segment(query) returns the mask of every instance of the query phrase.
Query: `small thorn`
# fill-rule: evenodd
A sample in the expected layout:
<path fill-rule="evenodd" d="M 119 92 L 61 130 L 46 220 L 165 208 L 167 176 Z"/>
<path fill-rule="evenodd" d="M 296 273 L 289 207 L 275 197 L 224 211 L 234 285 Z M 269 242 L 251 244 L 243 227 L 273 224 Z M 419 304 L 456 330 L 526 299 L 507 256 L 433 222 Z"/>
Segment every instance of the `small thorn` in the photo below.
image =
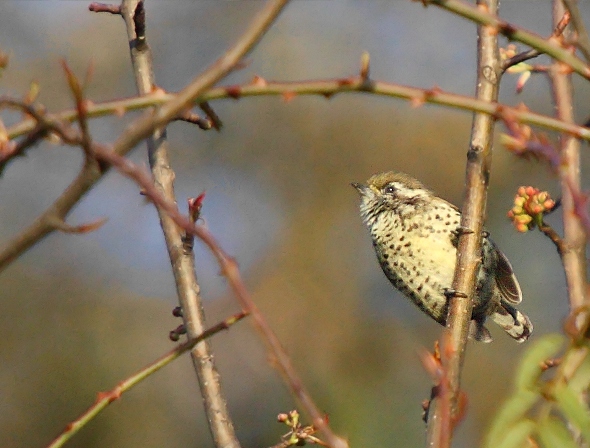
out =
<path fill-rule="evenodd" d="M 483 238 L 488 238 L 490 234 L 490 232 L 486 230 L 483 230 L 482 233 L 481 232 Z"/>
<path fill-rule="evenodd" d="M 464 293 L 458 291 L 452 288 L 445 288 L 444 290 L 444 294 L 447 299 L 456 298 L 454 297 L 461 298 L 467 298 L 468 296 Z"/>
<path fill-rule="evenodd" d="M 428 423 L 428 413 L 430 406 L 430 400 L 426 399 L 424 399 L 421 404 L 422 408 L 422 420 L 425 422 L 423 423 Z"/>
<path fill-rule="evenodd" d="M 181 317 L 183 316 L 183 312 L 182 307 L 178 306 L 174 308 L 172 312 L 173 316 L 177 317 Z"/>
<path fill-rule="evenodd" d="M 474 231 L 466 227 L 462 226 L 458 226 L 454 232 L 457 236 L 460 236 L 466 234 L 473 234 L 474 232 Z"/>
<path fill-rule="evenodd" d="M 370 57 L 369 53 L 365 51 L 362 55 L 361 57 L 361 61 L 360 76 L 363 81 L 367 81 L 369 79 L 370 71 Z"/>

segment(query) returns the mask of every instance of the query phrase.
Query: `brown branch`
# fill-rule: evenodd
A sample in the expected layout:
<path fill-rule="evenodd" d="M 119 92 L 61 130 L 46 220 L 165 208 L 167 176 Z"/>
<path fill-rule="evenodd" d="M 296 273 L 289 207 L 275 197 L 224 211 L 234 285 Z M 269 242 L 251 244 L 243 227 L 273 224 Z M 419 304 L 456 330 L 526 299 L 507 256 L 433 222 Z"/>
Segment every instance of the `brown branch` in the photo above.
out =
<path fill-rule="evenodd" d="M 253 301 L 242 278 L 236 261 L 226 253 L 222 249 L 212 234 L 203 226 L 194 224 L 190 218 L 180 213 L 175 203 L 162 195 L 160 190 L 156 188 L 149 174 L 126 159 L 108 148 L 100 145 L 93 145 L 94 155 L 99 159 L 114 166 L 121 172 L 135 181 L 143 190 L 144 194 L 162 210 L 166 212 L 176 225 L 187 233 L 194 235 L 206 244 L 215 256 L 222 270 L 244 311 L 252 315 L 253 322 L 267 346 L 277 368 L 291 391 L 311 417 L 313 426 L 321 432 L 326 443 L 333 448 L 347 448 L 348 444 L 332 432 L 323 414 L 317 407 L 303 384 L 290 359 L 277 337 Z"/>
<path fill-rule="evenodd" d="M 539 226 L 538 226 L 540 231 L 545 235 L 552 241 L 556 248 L 561 258 L 563 258 L 563 254 L 566 250 L 566 246 L 563 240 L 559 234 L 549 225 L 542 220 Z"/>
<path fill-rule="evenodd" d="M 511 40 L 520 42 L 528 45 L 566 64 L 574 71 L 586 79 L 590 79 L 590 66 L 573 54 L 554 39 L 545 39 L 529 31 L 520 28 L 515 25 L 505 21 L 500 18 L 490 10 L 482 8 L 478 8 L 460 0 L 421 0 L 426 4 L 433 4 L 456 14 L 464 17 L 476 23 L 492 28 L 495 32 L 503 35 Z"/>
<path fill-rule="evenodd" d="M 96 2 L 94 2 L 89 5 L 89 10 L 93 12 L 106 12 L 115 15 L 120 15 L 121 13 L 121 6 L 119 5 L 108 4 Z"/>
<path fill-rule="evenodd" d="M 481 239 L 490 171 L 494 118 L 488 114 L 475 113 L 473 120 L 470 147 L 467 155 L 466 176 L 466 190 L 462 210 L 461 226 L 472 232 L 463 232 L 459 237 L 456 268 L 452 288 L 456 293 L 450 300 L 446 329 L 447 335 L 442 337 L 441 363 L 448 378 L 450 393 L 433 399 L 434 411 L 428 423 L 427 446 L 441 448 L 450 447 L 453 422 L 460 413 L 459 401 L 461 376 L 475 291 L 476 272 L 481 262 Z M 492 27 L 479 25 L 478 30 L 478 53 L 476 95 L 479 100 L 492 102 L 497 100 L 501 72 L 497 41 L 497 34 Z M 497 0 L 478 0 L 477 9 L 486 11 L 495 16 L 498 9 Z M 440 415 L 445 406 L 441 401 L 449 399 L 452 412 L 451 420 Z"/>
<path fill-rule="evenodd" d="M 565 249 L 562 255 L 562 259 L 565 271 L 571 310 L 575 309 L 585 304 L 586 286 L 586 233 L 583 225 L 575 212 L 575 205 L 572 190 L 580 191 L 580 144 L 578 140 L 568 135 L 562 135 L 560 146 L 561 161 L 558 172 L 561 183 L 564 236 L 564 245 Z M 562 65 L 556 61 L 551 67 L 549 72 L 557 117 L 563 121 L 573 123 L 574 121 L 572 101 L 572 88 L 570 76 L 562 72 Z M 554 7 L 554 19 L 563 12 L 564 6 L 559 0 Z"/>
<path fill-rule="evenodd" d="M 530 50 L 522 52 L 504 61 L 501 66 L 503 73 L 511 67 L 525 61 L 536 57 L 542 54 L 542 52 L 536 49 L 530 49 Z M 556 26 L 551 37 L 557 38 L 562 35 L 566 27 L 569 23 L 571 16 L 569 12 L 566 12 Z"/>
<path fill-rule="evenodd" d="M 122 394 L 128 391 L 145 379 L 158 371 L 191 349 L 197 344 L 205 340 L 219 332 L 228 328 L 248 315 L 242 312 L 234 315 L 205 330 L 200 334 L 178 346 L 172 350 L 121 382 L 113 389 L 107 392 L 99 392 L 96 402 L 77 418 L 68 425 L 61 434 L 50 443 L 47 448 L 58 448 L 62 446 L 111 403 L 120 398 Z"/>
<path fill-rule="evenodd" d="M 196 275 L 193 251 L 183 244 L 183 236 L 177 226 L 164 209 L 157 206 L 161 227 L 164 235 L 174 277 L 180 306 L 182 310 L 183 326 L 189 340 L 193 338 L 207 328 L 200 290 Z M 220 376 L 215 365 L 215 358 L 210 345 L 206 340 L 192 348 L 191 356 L 197 376 L 210 431 L 216 447 L 231 448 L 239 448 L 240 444 L 237 438 L 222 389 Z M 141 96 L 151 92 L 156 88 L 153 68 L 151 50 L 148 44 L 146 34 L 144 4 L 142 0 L 122 0 L 121 13 L 125 21 L 130 48 L 130 53 L 138 91 Z M 175 202 L 174 181 L 175 175 L 168 156 L 169 148 L 165 128 L 157 128 L 146 140 L 150 165 L 156 187 L 168 201 Z"/>
<path fill-rule="evenodd" d="M 589 202 L 589 198 L 588 194 L 581 191 L 579 185 L 578 187 L 568 182 L 567 185 L 571 194 L 572 198 L 574 212 L 578 218 L 585 229 L 587 237 L 588 239 L 590 236 L 590 221 Z"/>
<path fill-rule="evenodd" d="M 184 110 L 216 82 L 227 74 L 240 62 L 242 58 L 259 40 L 272 24 L 282 10 L 286 6 L 287 0 L 270 0 L 255 17 L 245 32 L 234 46 L 191 82 L 180 92 L 163 105 L 157 112 L 147 112 L 130 124 L 113 146 L 118 155 L 125 155 L 142 140 L 150 136 L 153 131 L 165 125 Z M 36 243 L 54 230 L 52 223 L 56 219 L 63 219 L 85 194 L 101 178 L 108 167 L 101 167 L 86 163 L 78 175 L 52 205 L 27 228 L 0 250 L 0 271 L 7 267 L 10 263 Z"/>
<path fill-rule="evenodd" d="M 449 93 L 437 88 L 424 89 L 387 82 L 372 80 L 369 83 L 358 77 L 292 82 L 268 82 L 218 87 L 210 89 L 198 96 L 193 102 L 197 103 L 208 100 L 276 95 L 275 96 L 319 95 L 329 98 L 342 93 L 361 93 L 378 95 L 409 100 L 415 107 L 426 103 L 445 106 L 465 111 L 487 113 L 501 118 L 504 113 L 508 113 L 520 122 L 539 126 L 556 131 L 568 133 L 586 141 L 590 141 L 590 128 L 563 122 L 558 119 L 529 111 L 520 107 L 513 107 L 500 103 L 482 101 L 472 97 Z M 87 103 L 86 110 L 88 117 L 99 117 L 133 111 L 166 104 L 173 100 L 177 94 L 167 93 L 160 90 L 142 97 L 136 97 L 99 103 Z M 8 138 L 14 139 L 32 131 L 36 125 L 35 120 L 26 120 L 7 129 Z M 67 110 L 60 113 L 44 115 L 47 121 L 58 123 L 77 121 L 78 117 L 76 110 Z M 15 101 L 0 97 L 0 107 L 3 100 Z M 176 116 L 178 116 L 186 109 L 181 109 Z"/>
<path fill-rule="evenodd" d="M 199 106 L 203 112 L 207 115 L 207 120 L 210 124 L 215 130 L 220 131 L 223 126 L 223 123 L 221 119 L 209 103 L 205 101 L 199 104 Z"/>
<path fill-rule="evenodd" d="M 590 38 L 579 10 L 577 4 L 577 0 L 563 0 L 566 7 L 569 11 L 571 15 L 572 22 L 576 30 L 577 34 L 577 40 L 576 44 L 584 56 L 587 62 L 590 63 Z"/>
<path fill-rule="evenodd" d="M 78 115 L 78 123 L 81 131 L 80 144 L 84 151 L 86 158 L 91 160 L 91 147 L 92 141 L 88 125 L 86 109 L 86 104 L 83 93 L 83 88 L 78 79 L 70 69 L 65 60 L 62 60 L 62 67 L 64 70 L 69 86 L 74 98 Z"/>
<path fill-rule="evenodd" d="M 178 121 L 183 121 L 197 125 L 201 130 L 208 130 L 215 126 L 215 124 L 212 120 L 208 118 L 204 118 L 195 113 L 191 111 L 185 111 L 179 115 L 176 119 Z"/>

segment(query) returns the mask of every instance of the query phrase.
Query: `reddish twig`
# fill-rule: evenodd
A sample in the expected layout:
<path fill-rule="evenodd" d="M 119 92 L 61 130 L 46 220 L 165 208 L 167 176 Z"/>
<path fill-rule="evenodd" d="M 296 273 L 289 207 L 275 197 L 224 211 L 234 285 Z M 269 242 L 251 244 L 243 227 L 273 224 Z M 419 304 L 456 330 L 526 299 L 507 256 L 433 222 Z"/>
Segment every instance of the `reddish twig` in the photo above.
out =
<path fill-rule="evenodd" d="M 108 4 L 96 2 L 94 2 L 89 5 L 89 10 L 93 12 L 105 12 L 116 15 L 120 15 L 121 13 L 121 6 L 119 5 Z"/>
<path fill-rule="evenodd" d="M 564 4 L 571 14 L 571 20 L 577 32 L 576 45 L 580 50 L 589 64 L 590 62 L 590 38 L 587 30 L 579 10 L 576 0 L 563 0 Z"/>
<path fill-rule="evenodd" d="M 207 101 L 206 101 L 199 104 L 199 106 L 203 112 L 207 115 L 207 118 L 215 130 L 220 131 L 223 126 L 223 123 L 220 118 L 215 111 Z"/>
<path fill-rule="evenodd" d="M 461 226 L 472 231 L 463 233 L 458 238 L 457 259 L 452 288 L 456 293 L 450 300 L 445 331 L 442 338 L 441 362 L 449 384 L 449 393 L 435 398 L 432 417 L 428 420 L 427 443 L 429 448 L 447 448 L 451 446 L 452 424 L 461 415 L 460 396 L 460 382 L 475 291 L 476 271 L 481 261 L 481 239 L 490 170 L 494 118 L 488 114 L 474 113 L 466 169 L 466 189 L 462 209 Z M 501 69 L 498 52 L 497 33 L 493 28 L 479 25 L 478 30 L 478 53 L 476 91 L 476 97 L 485 102 L 497 101 Z M 499 7 L 497 0 L 478 0 L 476 9 L 488 11 L 495 18 Z M 442 418 L 448 405 L 451 410 L 451 419 Z"/>
<path fill-rule="evenodd" d="M 560 143 L 560 151 L 561 163 L 558 172 L 561 181 L 564 236 L 564 249 L 562 257 L 566 278 L 570 303 L 570 309 L 575 309 L 583 305 L 586 300 L 586 232 L 576 210 L 576 202 L 573 197 L 580 189 L 580 142 L 576 139 L 569 135 L 562 135 Z M 549 72 L 557 117 L 566 122 L 574 123 L 571 76 L 562 70 L 562 64 L 554 61 Z M 564 8 L 561 0 L 554 3 L 554 23 L 563 14 Z"/>
<path fill-rule="evenodd" d="M 240 312 L 209 328 L 196 337 L 191 339 L 180 345 L 121 382 L 113 389 L 107 392 L 102 392 L 98 394 L 96 402 L 77 418 L 68 425 L 61 434 L 50 443 L 47 448 L 57 448 L 62 446 L 74 435 L 111 403 L 119 399 L 123 393 L 128 391 L 148 377 L 161 369 L 191 349 L 197 344 L 223 330 L 227 330 L 231 326 L 247 316 L 247 312 Z"/>
<path fill-rule="evenodd" d="M 587 237 L 590 237 L 590 215 L 588 207 L 589 205 L 589 198 L 588 194 L 581 191 L 579 186 L 577 186 L 569 180 L 566 181 L 567 188 L 570 193 L 573 205 L 573 210 L 574 214 L 578 217 L 585 230 Z"/>
<path fill-rule="evenodd" d="M 531 49 L 520 53 L 504 61 L 501 66 L 503 72 L 509 69 L 509 68 L 527 60 L 537 57 L 543 53 L 537 49 Z M 562 35 L 566 27 L 570 23 L 571 16 L 569 12 L 566 12 L 556 26 L 551 37 L 557 38 Z"/>
<path fill-rule="evenodd" d="M 552 241 L 556 248 L 560 256 L 563 257 L 563 253 L 565 252 L 566 248 L 564 242 L 559 234 L 549 225 L 543 221 L 542 221 L 540 225 L 538 226 L 540 231 L 545 235 Z"/>
<path fill-rule="evenodd" d="M 215 126 L 212 120 L 208 118 L 203 118 L 197 114 L 191 111 L 185 111 L 178 116 L 175 120 L 183 121 L 197 125 L 200 129 L 204 130 L 208 130 Z"/>
<path fill-rule="evenodd" d="M 583 140 L 590 141 L 590 128 L 564 122 L 555 118 L 529 111 L 521 106 L 515 107 L 500 103 L 482 101 L 472 97 L 450 93 L 436 88 L 424 89 L 398 84 L 372 80 L 368 83 L 358 76 L 352 77 L 324 80 L 312 80 L 296 82 L 261 82 L 239 85 L 217 87 L 206 90 L 194 100 L 196 104 L 208 100 L 261 96 L 277 96 L 320 95 L 330 99 L 337 94 L 350 93 L 363 93 L 405 99 L 417 106 L 427 103 L 473 112 L 487 113 L 502 119 L 505 113 L 520 123 L 535 125 L 549 129 L 570 134 Z M 87 103 L 86 111 L 88 117 L 101 117 L 107 115 L 118 114 L 166 104 L 173 100 L 178 94 L 158 91 L 143 96 L 99 103 Z M 11 140 L 26 134 L 35 128 L 36 124 L 35 120 L 26 120 L 7 129 L 7 135 Z M 78 117 L 76 110 L 67 110 L 56 114 L 45 114 L 46 120 L 63 123 L 76 121 Z M 176 116 L 181 112 L 187 108 L 180 108 Z M 14 101 L 0 98 L 0 108 L 3 100 Z"/>
<path fill-rule="evenodd" d="M 268 324 L 266 320 L 253 301 L 245 285 L 235 259 L 224 252 L 212 234 L 203 225 L 195 225 L 190 218 L 181 213 L 174 202 L 164 197 L 154 185 L 152 180 L 148 173 L 104 146 L 94 145 L 94 153 L 97 158 L 110 164 L 118 170 L 135 181 L 143 190 L 146 197 L 168 214 L 175 224 L 186 232 L 196 236 L 205 243 L 215 256 L 226 278 L 245 312 L 251 314 L 255 325 L 276 361 L 276 365 L 283 376 L 292 393 L 300 402 L 312 419 L 312 423 L 324 436 L 326 443 L 333 448 L 344 448 L 349 445 L 342 439 L 334 434 L 303 384 L 290 359 L 279 340 Z"/>
<path fill-rule="evenodd" d="M 165 125 L 200 97 L 214 84 L 239 64 L 242 58 L 258 41 L 271 25 L 285 6 L 288 0 L 270 0 L 255 18 L 237 43 L 201 74 L 188 84 L 182 91 L 167 100 L 157 114 L 147 113 L 132 123 L 114 145 L 114 151 L 120 155 L 125 155 L 143 139 L 147 137 L 155 130 Z M 54 230 L 53 222 L 57 219 L 63 219 L 78 202 L 104 175 L 105 169 L 85 165 L 77 176 L 60 196 L 27 228 L 9 242 L 0 252 L 0 271 L 32 246 Z M 24 126 L 34 128 L 36 122 L 32 121 Z M 206 100 L 202 98 L 198 102 Z"/>
<path fill-rule="evenodd" d="M 530 46 L 555 59 L 563 62 L 575 72 L 587 79 L 590 79 L 590 67 L 584 62 L 554 39 L 545 39 L 532 32 L 523 29 L 498 17 L 492 10 L 477 7 L 460 0 L 422 0 L 425 5 L 433 4 L 470 20 L 474 22 L 488 27 L 497 34 L 501 34 L 511 40 L 520 42 Z"/>
<path fill-rule="evenodd" d="M 161 226 L 170 260 L 183 320 L 182 328 L 170 334 L 171 338 L 183 330 L 189 339 L 196 336 L 206 328 L 204 308 L 197 279 L 192 245 L 185 244 L 186 240 L 168 214 L 157 206 Z M 194 347 L 191 351 L 191 357 L 197 377 L 208 424 L 215 447 L 236 448 L 240 447 L 222 388 L 220 377 L 216 367 L 214 354 L 210 345 L 205 342 Z M 122 0 L 122 14 L 125 21 L 131 58 L 137 87 L 139 94 L 144 95 L 157 89 L 153 67 L 151 49 L 148 43 L 146 33 L 146 15 L 143 0 Z M 163 128 L 156 128 L 146 141 L 149 161 L 155 183 L 161 194 L 170 202 L 175 202 L 174 181 L 175 175 L 168 156 L 169 148 L 166 132 Z"/>

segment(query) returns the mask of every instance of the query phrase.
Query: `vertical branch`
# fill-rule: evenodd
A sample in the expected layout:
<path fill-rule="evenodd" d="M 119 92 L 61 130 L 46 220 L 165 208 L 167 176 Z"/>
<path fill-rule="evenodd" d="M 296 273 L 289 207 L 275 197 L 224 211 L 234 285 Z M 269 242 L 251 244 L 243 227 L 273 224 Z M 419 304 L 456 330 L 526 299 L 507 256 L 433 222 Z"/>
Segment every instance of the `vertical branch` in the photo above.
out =
<path fill-rule="evenodd" d="M 586 243 L 587 237 L 584 225 L 576 211 L 575 195 L 579 195 L 580 187 L 580 141 L 568 134 L 561 134 L 560 151 L 561 161 L 558 171 L 561 185 L 563 221 L 564 233 L 561 257 L 565 272 L 570 308 L 570 322 L 574 334 L 583 334 L 587 325 L 587 312 L 576 316 L 576 313 L 589 303 L 586 294 L 587 288 Z M 558 61 L 554 61 L 549 70 L 549 74 L 557 117 L 565 122 L 574 123 L 573 106 L 573 90 L 570 75 L 564 64 Z M 560 367 L 559 374 L 566 382 L 570 379 L 588 354 L 587 348 L 583 345 L 571 347 L 569 354 Z M 553 0 L 553 22 L 559 21 L 565 10 L 562 0 Z M 585 393 L 579 399 L 586 403 L 589 401 Z M 579 430 L 573 430 L 575 435 L 579 435 Z"/>
<path fill-rule="evenodd" d="M 475 290 L 476 273 L 481 261 L 481 239 L 485 211 L 490 168 L 494 118 L 488 114 L 476 113 L 473 118 L 470 145 L 467 155 L 466 174 L 466 190 L 462 210 L 461 226 L 469 231 L 460 235 L 457 256 L 457 264 L 452 288 L 453 296 L 450 300 L 447 322 L 446 335 L 442 340 L 441 360 L 444 374 L 448 380 L 449 392 L 434 398 L 428 423 L 427 442 L 429 447 L 449 448 L 452 435 L 453 423 L 460 413 L 459 400 L 461 373 L 463 364 Z M 477 31 L 478 35 L 478 50 L 476 99 L 492 102 L 497 100 L 501 69 L 498 53 L 496 29 L 479 24 Z M 478 0 L 476 5 L 492 14 L 498 14 L 498 0 Z M 443 418 L 441 410 L 450 405 L 451 418 Z M 442 407 L 442 400 L 448 401 Z"/>
<path fill-rule="evenodd" d="M 575 210 L 574 196 L 580 189 L 580 143 L 575 137 L 562 133 L 560 143 L 561 164 L 558 172 L 561 184 L 564 234 L 564 250 L 562 256 L 569 296 L 570 307 L 572 311 L 579 308 L 585 303 L 586 287 L 586 235 L 584 227 Z M 549 73 L 557 118 L 569 123 L 574 123 L 571 76 L 567 72 L 563 63 L 556 61 L 550 67 Z M 564 5 L 561 0 L 554 0 L 553 17 L 553 22 L 559 21 L 565 11 Z"/>
<path fill-rule="evenodd" d="M 185 327 L 189 340 L 194 338 L 205 330 L 206 326 L 199 285 L 197 281 L 194 262 L 194 252 L 183 247 L 181 231 L 167 212 L 156 205 L 169 254 Z M 241 445 L 236 436 L 226 403 L 222 393 L 219 373 L 215 367 L 214 358 L 209 342 L 205 340 L 191 348 L 191 356 L 197 374 L 211 433 L 216 447 L 237 448 Z M 126 24 L 134 73 L 139 94 L 144 95 L 152 92 L 155 86 L 151 51 L 145 35 L 145 10 L 142 0 L 123 0 L 121 12 Z M 175 174 L 171 167 L 168 153 L 169 149 L 165 127 L 156 130 L 146 139 L 150 164 L 156 188 L 171 202 L 175 202 L 174 182 Z"/>

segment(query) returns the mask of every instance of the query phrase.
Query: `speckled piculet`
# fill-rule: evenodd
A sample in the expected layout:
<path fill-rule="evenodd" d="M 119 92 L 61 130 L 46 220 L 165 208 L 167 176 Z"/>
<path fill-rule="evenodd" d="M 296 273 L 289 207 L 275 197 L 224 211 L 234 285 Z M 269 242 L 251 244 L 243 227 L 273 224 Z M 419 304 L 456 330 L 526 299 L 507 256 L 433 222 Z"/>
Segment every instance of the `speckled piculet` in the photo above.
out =
<path fill-rule="evenodd" d="M 361 215 L 369 230 L 379 262 L 386 276 L 395 287 L 414 302 L 419 308 L 438 322 L 445 325 L 449 299 L 447 294 L 452 284 L 456 262 L 456 254 L 461 215 L 458 208 L 435 195 L 414 178 L 402 173 L 387 172 L 372 176 L 366 184 L 352 183 L 361 195 Z M 482 262 L 478 270 L 470 331 L 470 337 L 478 341 L 489 342 L 493 339 L 484 324 L 488 316 L 518 342 L 526 341 L 534 328 L 528 318 L 513 307 L 522 300 L 522 293 L 510 262 L 485 233 L 482 244 Z"/>

